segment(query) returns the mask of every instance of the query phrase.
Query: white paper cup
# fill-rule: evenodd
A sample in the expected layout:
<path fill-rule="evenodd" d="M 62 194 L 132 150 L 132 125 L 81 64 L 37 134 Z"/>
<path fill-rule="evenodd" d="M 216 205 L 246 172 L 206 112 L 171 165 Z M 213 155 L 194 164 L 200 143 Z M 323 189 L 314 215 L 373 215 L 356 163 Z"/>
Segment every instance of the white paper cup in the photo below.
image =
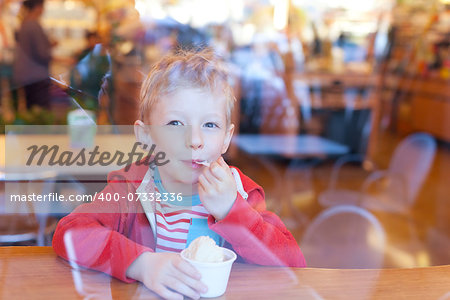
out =
<path fill-rule="evenodd" d="M 181 257 L 190 263 L 198 270 L 201 275 L 201 280 L 208 288 L 208 292 L 201 294 L 201 297 L 209 298 L 221 296 L 225 293 L 228 282 L 229 277 L 233 262 L 236 260 L 237 256 L 233 251 L 226 248 L 220 248 L 224 251 L 225 261 L 216 263 L 206 262 L 200 262 L 192 260 L 186 257 L 185 254 L 186 249 L 181 252 Z"/>

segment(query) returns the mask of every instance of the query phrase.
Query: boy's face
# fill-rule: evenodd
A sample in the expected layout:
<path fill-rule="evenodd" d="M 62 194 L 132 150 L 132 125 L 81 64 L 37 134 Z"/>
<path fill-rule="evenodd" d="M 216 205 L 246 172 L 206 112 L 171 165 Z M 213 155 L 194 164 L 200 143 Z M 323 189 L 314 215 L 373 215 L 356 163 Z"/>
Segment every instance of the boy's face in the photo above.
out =
<path fill-rule="evenodd" d="M 227 124 L 226 113 L 226 100 L 224 96 L 219 94 L 213 94 L 209 91 L 204 89 L 180 88 L 174 92 L 160 99 L 152 108 L 150 115 L 150 134 L 152 143 L 156 145 L 158 151 L 164 151 L 170 161 L 167 165 L 159 167 L 161 178 L 167 189 L 172 183 L 183 184 L 192 189 L 195 194 L 197 190 L 198 178 L 204 167 L 199 161 L 211 162 L 217 160 L 228 148 L 235 127 L 231 124 Z"/>

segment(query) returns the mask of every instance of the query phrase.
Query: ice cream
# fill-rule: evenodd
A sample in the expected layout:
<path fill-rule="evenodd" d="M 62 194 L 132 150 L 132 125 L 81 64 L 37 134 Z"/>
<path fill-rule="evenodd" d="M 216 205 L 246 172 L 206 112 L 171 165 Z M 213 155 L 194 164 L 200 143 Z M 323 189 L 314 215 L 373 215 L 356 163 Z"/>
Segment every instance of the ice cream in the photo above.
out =
<path fill-rule="evenodd" d="M 198 161 L 197 163 L 205 166 L 208 167 L 210 166 L 210 162 L 209 162 L 205 160 L 201 161 Z"/>
<path fill-rule="evenodd" d="M 214 240 L 207 236 L 200 236 L 193 241 L 185 251 L 186 258 L 196 261 L 201 262 L 224 262 L 224 254 L 222 248 L 216 245 Z"/>

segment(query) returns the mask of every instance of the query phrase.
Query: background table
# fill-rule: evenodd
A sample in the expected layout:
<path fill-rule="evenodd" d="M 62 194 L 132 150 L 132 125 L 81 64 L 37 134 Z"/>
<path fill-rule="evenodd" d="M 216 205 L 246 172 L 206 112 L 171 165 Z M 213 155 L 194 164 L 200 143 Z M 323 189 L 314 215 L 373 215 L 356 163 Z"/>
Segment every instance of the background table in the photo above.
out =
<path fill-rule="evenodd" d="M 297 210 L 291 203 L 290 198 L 293 192 L 292 189 L 296 184 L 291 171 L 301 165 L 309 167 L 310 163 L 305 164 L 305 159 L 320 159 L 347 154 L 350 149 L 346 146 L 328 139 L 318 136 L 305 134 L 303 135 L 276 135 L 254 134 L 241 134 L 234 137 L 232 141 L 240 149 L 246 154 L 254 158 L 265 168 L 270 172 L 275 187 L 274 192 L 273 201 L 267 201 L 269 209 L 280 215 L 285 205 L 289 214 L 296 215 L 296 219 L 306 222 L 307 217 Z M 291 159 L 290 166 L 285 170 L 278 168 L 272 159 L 274 157 L 281 157 Z M 296 222 L 291 218 L 284 218 L 283 221 L 293 224 Z"/>
<path fill-rule="evenodd" d="M 249 154 L 254 155 L 274 155 L 286 157 L 312 157 L 334 155 L 341 155 L 345 154 L 349 151 L 348 147 L 319 136 L 311 135 L 275 135 L 253 134 L 241 134 L 234 137 L 232 141 L 240 148 Z"/>
<path fill-rule="evenodd" d="M 338 270 L 326 269 L 266 267 L 240 264 L 234 264 L 226 294 L 219 299 L 281 299 L 286 298 L 309 299 L 447 299 L 450 295 L 450 266 L 441 266 L 424 268 L 371 270 Z M 5 299 L 78 299 L 89 296 L 98 299 L 142 299 L 155 298 L 155 295 L 139 283 L 126 284 L 101 273 L 82 269 L 78 271 L 72 270 L 69 264 L 56 256 L 50 247 L 0 247 L 0 298 Z"/>

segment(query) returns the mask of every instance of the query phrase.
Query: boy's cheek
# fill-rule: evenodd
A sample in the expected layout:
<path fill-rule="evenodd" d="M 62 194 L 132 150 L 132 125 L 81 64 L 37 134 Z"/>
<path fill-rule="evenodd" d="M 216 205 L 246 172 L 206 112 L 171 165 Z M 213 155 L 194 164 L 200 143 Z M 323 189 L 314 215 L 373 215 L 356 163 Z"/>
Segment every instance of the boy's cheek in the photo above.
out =
<path fill-rule="evenodd" d="M 160 126 L 152 128 L 152 136 L 155 143 L 158 147 L 165 151 L 170 152 L 175 152 L 183 149 L 185 144 L 186 133 L 186 129 L 179 129 L 175 127 L 177 126 L 166 128 Z"/>
<path fill-rule="evenodd" d="M 156 153 L 160 152 L 165 153 L 167 159 L 169 159 L 172 161 L 183 160 L 188 159 L 192 157 L 192 152 L 181 145 L 180 145 L 175 141 L 170 141 L 165 138 L 161 141 L 158 141 L 158 143 L 155 143 L 156 149 L 155 153 Z"/>

